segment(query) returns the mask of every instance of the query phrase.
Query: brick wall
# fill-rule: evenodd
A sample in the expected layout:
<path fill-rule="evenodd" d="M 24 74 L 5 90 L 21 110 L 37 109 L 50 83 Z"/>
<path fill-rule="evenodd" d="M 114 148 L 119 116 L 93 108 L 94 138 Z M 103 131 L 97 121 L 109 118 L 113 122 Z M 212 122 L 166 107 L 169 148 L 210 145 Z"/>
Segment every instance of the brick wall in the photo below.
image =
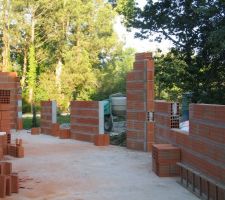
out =
<path fill-rule="evenodd" d="M 94 142 L 95 136 L 96 135 L 100 134 L 104 134 L 104 106 L 102 102 L 96 101 L 72 101 L 71 104 L 71 138 L 84 141 L 93 142 Z"/>
<path fill-rule="evenodd" d="M 126 90 L 127 100 L 127 148 L 132 149 L 144 151 L 151 151 L 152 144 L 154 139 L 154 124 L 151 120 L 152 115 L 154 108 L 154 65 L 151 53 L 139 53 L 135 55 L 134 69 L 127 74 Z"/>
<path fill-rule="evenodd" d="M 40 121 L 41 133 L 46 134 L 57 136 L 58 136 L 59 128 L 59 124 L 57 124 L 57 111 L 56 102 L 54 101 L 42 101 L 41 104 L 41 119 Z"/>
<path fill-rule="evenodd" d="M 0 72 L 0 131 L 10 133 L 10 129 L 21 129 L 22 127 L 22 102 L 20 82 L 15 72 Z"/>
<path fill-rule="evenodd" d="M 225 106 L 219 105 L 195 104 L 190 104 L 190 132 L 181 131 L 180 129 L 172 129 L 170 122 L 171 112 L 170 108 L 172 103 L 168 102 L 156 101 L 155 104 L 155 139 L 156 143 L 168 143 L 173 144 L 181 148 L 181 161 L 186 164 L 201 172 L 207 176 L 215 180 L 225 184 L 225 117 Z"/>

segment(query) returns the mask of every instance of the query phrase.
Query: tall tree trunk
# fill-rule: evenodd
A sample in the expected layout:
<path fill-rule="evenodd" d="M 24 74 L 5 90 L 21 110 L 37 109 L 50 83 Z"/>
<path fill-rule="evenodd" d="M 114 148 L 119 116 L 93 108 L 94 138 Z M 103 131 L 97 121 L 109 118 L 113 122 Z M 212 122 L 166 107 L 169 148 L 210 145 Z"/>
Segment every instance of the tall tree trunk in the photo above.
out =
<path fill-rule="evenodd" d="M 158 83 L 158 94 L 157 98 L 160 99 L 161 97 L 161 91 L 162 93 L 161 85 L 162 84 Z"/>
<path fill-rule="evenodd" d="M 25 84 L 27 69 L 27 51 L 25 48 L 24 52 L 23 67 L 23 71 L 21 80 L 21 84 L 22 90 L 24 88 Z"/>
<path fill-rule="evenodd" d="M 56 84 L 58 88 L 59 94 L 61 93 L 61 80 L 62 68 L 63 66 L 61 58 L 59 58 L 58 63 L 56 67 Z"/>
<path fill-rule="evenodd" d="M 0 70 L 4 71 L 8 71 L 10 67 L 10 51 L 9 34 L 9 22 L 10 4 L 10 0 L 4 0 L 3 7 L 3 39 L 3 47 L 2 58 L 3 56 L 2 69 Z"/>
<path fill-rule="evenodd" d="M 35 104 L 34 95 L 34 88 L 30 88 L 29 94 L 29 98 L 31 103 L 31 111 L 33 115 L 32 116 L 32 127 L 35 127 L 37 125 L 36 112 Z M 34 45 L 35 37 L 35 23 L 36 21 L 34 15 L 34 11 L 32 15 L 31 30 L 31 44 Z"/>

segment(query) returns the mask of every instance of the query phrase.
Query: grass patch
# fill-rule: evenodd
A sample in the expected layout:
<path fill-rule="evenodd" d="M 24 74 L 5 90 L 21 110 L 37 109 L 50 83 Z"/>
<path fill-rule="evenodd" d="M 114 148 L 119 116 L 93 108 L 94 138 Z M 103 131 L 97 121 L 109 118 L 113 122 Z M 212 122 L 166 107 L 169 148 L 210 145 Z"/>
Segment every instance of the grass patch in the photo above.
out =
<path fill-rule="evenodd" d="M 32 117 L 28 116 L 24 117 L 23 118 L 23 128 L 26 129 L 31 129 L 32 127 Z M 37 117 L 37 125 L 39 128 L 40 124 L 40 117 Z"/>
<path fill-rule="evenodd" d="M 23 116 L 23 128 L 26 129 L 31 129 L 32 127 L 32 116 Z M 58 115 L 57 118 L 57 122 L 60 124 L 66 123 L 70 123 L 70 115 Z M 37 116 L 37 125 L 39 128 L 40 124 L 40 118 L 41 117 Z"/>

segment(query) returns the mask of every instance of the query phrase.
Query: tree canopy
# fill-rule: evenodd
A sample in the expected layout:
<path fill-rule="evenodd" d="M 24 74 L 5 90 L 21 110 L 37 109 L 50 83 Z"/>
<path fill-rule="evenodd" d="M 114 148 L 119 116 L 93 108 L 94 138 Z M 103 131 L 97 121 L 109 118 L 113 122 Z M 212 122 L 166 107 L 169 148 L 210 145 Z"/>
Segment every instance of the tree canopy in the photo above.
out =
<path fill-rule="evenodd" d="M 179 54 L 179 59 L 183 60 L 186 64 L 185 71 L 182 82 L 184 83 L 182 87 L 183 91 L 190 91 L 194 92 L 194 99 L 196 102 L 215 103 L 225 103 L 225 41 L 225 2 L 222 0 L 205 0 L 201 1 L 197 0 L 175 1 L 171 0 L 157 0 L 159 1 L 148 0 L 144 8 L 142 9 L 137 6 L 134 0 L 120 0 L 118 3 L 118 12 L 124 15 L 124 20 L 127 27 L 132 27 L 137 29 L 136 37 L 147 38 L 151 35 L 154 35 L 156 40 L 160 42 L 163 38 L 168 39 L 173 42 L 175 49 Z M 128 5 L 129 9 L 125 9 Z"/>
<path fill-rule="evenodd" d="M 126 73 L 132 66 L 132 59 L 134 55 L 134 51 L 130 49 L 124 49 L 116 34 L 113 29 L 114 19 L 117 14 L 110 4 L 101 0 L 94 1 L 88 0 L 83 1 L 79 0 L 57 0 L 53 1 L 47 0 L 0 0 L 0 46 L 2 47 L 0 51 L 0 65 L 2 71 L 17 71 L 21 79 L 21 83 L 23 90 L 23 97 L 26 102 L 37 104 L 42 100 L 55 99 L 62 109 L 66 109 L 70 101 L 76 99 L 84 99 L 82 100 L 107 98 L 111 92 L 125 92 L 125 80 Z M 108 77 L 107 73 L 115 75 L 115 77 Z"/>

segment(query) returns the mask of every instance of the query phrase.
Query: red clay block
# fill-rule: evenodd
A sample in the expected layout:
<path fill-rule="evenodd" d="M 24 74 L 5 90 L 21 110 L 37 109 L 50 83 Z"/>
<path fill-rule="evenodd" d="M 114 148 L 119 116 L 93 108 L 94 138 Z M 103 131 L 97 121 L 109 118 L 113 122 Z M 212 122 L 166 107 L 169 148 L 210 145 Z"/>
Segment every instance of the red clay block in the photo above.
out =
<path fill-rule="evenodd" d="M 4 148 L 0 147 L 0 160 L 2 160 L 4 155 L 3 153 L 3 149 Z"/>
<path fill-rule="evenodd" d="M 110 138 L 108 134 L 100 134 L 102 135 L 98 134 L 96 136 L 95 134 L 94 143 L 96 146 L 108 146 L 110 142 Z"/>
<path fill-rule="evenodd" d="M 127 138 L 127 147 L 128 149 L 132 149 L 140 151 L 144 151 L 144 141 L 141 141 L 133 140 L 129 138 Z"/>
<path fill-rule="evenodd" d="M 10 175 L 6 175 L 5 177 L 6 191 L 6 195 L 9 196 L 10 196 L 12 192 L 11 189 L 12 185 L 11 187 L 11 176 Z"/>
<path fill-rule="evenodd" d="M 22 146 L 22 139 L 16 139 L 16 146 Z"/>
<path fill-rule="evenodd" d="M 35 127 L 31 128 L 31 135 L 39 135 L 41 131 L 40 127 Z"/>
<path fill-rule="evenodd" d="M 7 143 L 10 144 L 11 142 L 11 134 L 7 134 L 6 137 L 7 135 Z"/>
<path fill-rule="evenodd" d="M 60 136 L 59 134 L 60 139 L 67 139 L 71 138 L 70 131 L 70 129 L 60 129 Z"/>
<path fill-rule="evenodd" d="M 22 130 L 23 128 L 23 123 L 22 119 L 17 119 L 17 130 Z"/>
<path fill-rule="evenodd" d="M 10 175 L 12 172 L 12 163 L 8 162 L 0 162 L 0 175 Z"/>
<path fill-rule="evenodd" d="M 12 173 L 11 176 L 11 192 L 14 193 L 18 193 L 19 191 L 19 181 L 18 174 L 16 173 Z"/>
<path fill-rule="evenodd" d="M 74 139 L 84 141 L 90 142 L 94 142 L 94 137 L 95 135 L 94 134 L 80 133 L 75 131 L 71 131 L 71 138 Z"/>
<path fill-rule="evenodd" d="M 179 176 L 179 167 L 175 164 L 178 162 L 180 162 L 180 149 L 169 144 L 153 144 L 152 147 L 152 168 L 153 170 L 158 176 L 163 177 Z"/>
<path fill-rule="evenodd" d="M 14 144 L 9 144 L 8 147 L 8 154 L 11 156 L 19 158 L 23 158 L 24 156 L 24 147 L 20 146 L 12 145 Z"/>
<path fill-rule="evenodd" d="M 0 198 L 5 198 L 6 194 L 6 176 L 2 175 L 0 175 Z"/>
<path fill-rule="evenodd" d="M 59 136 L 60 128 L 59 129 L 59 124 L 57 123 L 53 123 L 51 127 L 51 135 L 55 136 Z"/>
<path fill-rule="evenodd" d="M 17 149 L 17 153 L 16 157 L 21 158 L 25 157 L 24 156 L 24 147 L 20 146 L 18 146 Z"/>

